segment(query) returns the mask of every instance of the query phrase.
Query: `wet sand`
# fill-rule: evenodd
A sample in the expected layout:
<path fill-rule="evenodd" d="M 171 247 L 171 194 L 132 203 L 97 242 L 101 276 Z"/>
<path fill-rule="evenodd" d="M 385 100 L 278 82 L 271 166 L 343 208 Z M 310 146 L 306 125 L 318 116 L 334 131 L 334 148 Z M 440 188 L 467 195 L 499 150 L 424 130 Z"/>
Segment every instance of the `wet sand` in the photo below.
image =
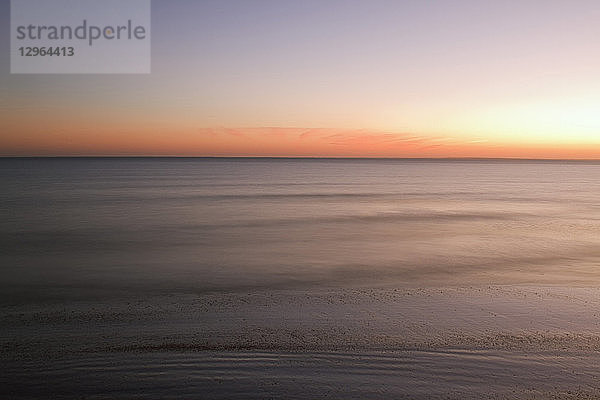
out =
<path fill-rule="evenodd" d="M 320 288 L 308 290 L 253 290 L 230 293 L 186 293 L 140 297 L 134 294 L 118 297 L 109 302 L 77 301 L 2 306 L 0 315 L 3 371 L 0 396 L 15 398 L 57 397 L 114 398 L 446 398 L 599 398 L 598 365 L 600 358 L 600 289 L 590 287 L 503 285 L 497 286 L 396 288 Z"/>

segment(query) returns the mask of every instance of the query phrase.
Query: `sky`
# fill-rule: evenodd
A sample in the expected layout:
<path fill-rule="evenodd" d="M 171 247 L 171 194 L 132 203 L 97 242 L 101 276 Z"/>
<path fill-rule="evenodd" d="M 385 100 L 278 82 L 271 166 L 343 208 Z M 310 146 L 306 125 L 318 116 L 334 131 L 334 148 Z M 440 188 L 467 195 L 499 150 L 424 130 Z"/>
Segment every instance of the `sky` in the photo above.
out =
<path fill-rule="evenodd" d="M 528 158 L 600 158 L 600 1 L 516 1 L 286 0 L 153 0 L 152 5 L 152 61 L 150 74 L 113 75 L 26 75 L 10 74 L 9 49 L 9 0 L 0 0 L 0 156 L 111 155 L 371 157 L 505 157 Z"/>

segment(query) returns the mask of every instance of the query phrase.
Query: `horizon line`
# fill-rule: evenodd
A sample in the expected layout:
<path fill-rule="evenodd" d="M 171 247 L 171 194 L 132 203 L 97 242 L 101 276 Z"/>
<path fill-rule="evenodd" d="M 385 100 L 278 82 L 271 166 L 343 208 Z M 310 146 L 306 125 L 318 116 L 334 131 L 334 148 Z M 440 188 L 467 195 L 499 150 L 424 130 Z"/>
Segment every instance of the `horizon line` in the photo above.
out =
<path fill-rule="evenodd" d="M 412 160 L 417 161 L 421 160 L 454 161 L 561 161 L 584 162 L 600 162 L 600 158 L 538 158 L 516 157 L 362 157 L 350 156 L 346 157 L 342 156 L 191 156 L 169 155 L 42 155 L 6 156 L 0 155 L 0 159 L 129 159 L 141 159 L 145 158 L 164 159 L 236 159 L 295 160 L 408 160 Z"/>

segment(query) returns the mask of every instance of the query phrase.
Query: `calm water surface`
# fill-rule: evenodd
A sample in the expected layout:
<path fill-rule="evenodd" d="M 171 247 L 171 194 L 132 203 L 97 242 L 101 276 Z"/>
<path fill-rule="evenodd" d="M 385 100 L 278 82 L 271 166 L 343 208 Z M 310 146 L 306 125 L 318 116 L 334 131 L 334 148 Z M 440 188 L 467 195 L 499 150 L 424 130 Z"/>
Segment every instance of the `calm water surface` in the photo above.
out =
<path fill-rule="evenodd" d="M 0 240 L 2 244 L 0 292 L 3 301 L 16 302 L 57 297 L 111 295 L 133 292 L 172 292 L 234 291 L 255 288 L 367 285 L 412 285 L 555 282 L 598 283 L 597 263 L 600 251 L 600 164 L 580 162 L 376 160 L 218 159 L 58 159 L 0 159 Z"/>
<path fill-rule="evenodd" d="M 598 345 L 600 230 L 600 164 L 576 162 L 378 160 L 171 159 L 0 159 L 0 398 L 147 398 L 260 399 L 320 398 L 359 399 L 599 398 Z"/>

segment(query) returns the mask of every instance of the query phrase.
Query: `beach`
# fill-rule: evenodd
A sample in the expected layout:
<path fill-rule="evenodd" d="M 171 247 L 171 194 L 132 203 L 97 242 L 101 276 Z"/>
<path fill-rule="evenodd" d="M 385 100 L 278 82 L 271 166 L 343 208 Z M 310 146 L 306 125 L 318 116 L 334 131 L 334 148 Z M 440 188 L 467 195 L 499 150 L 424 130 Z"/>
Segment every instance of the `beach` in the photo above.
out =
<path fill-rule="evenodd" d="M 388 288 L 305 291 L 252 291 L 242 294 L 212 294 L 158 297 L 142 301 L 134 298 L 102 305 L 94 302 L 58 303 L 41 307 L 4 306 L 2 318 L 3 360 L 4 367 L 2 396 L 19 398 L 38 397 L 71 398 L 75 392 L 81 398 L 176 398 L 180 397 L 209 398 L 476 398 L 589 398 L 597 393 L 600 307 L 596 300 L 600 293 L 597 288 L 506 286 L 489 287 L 392 289 Z"/>

